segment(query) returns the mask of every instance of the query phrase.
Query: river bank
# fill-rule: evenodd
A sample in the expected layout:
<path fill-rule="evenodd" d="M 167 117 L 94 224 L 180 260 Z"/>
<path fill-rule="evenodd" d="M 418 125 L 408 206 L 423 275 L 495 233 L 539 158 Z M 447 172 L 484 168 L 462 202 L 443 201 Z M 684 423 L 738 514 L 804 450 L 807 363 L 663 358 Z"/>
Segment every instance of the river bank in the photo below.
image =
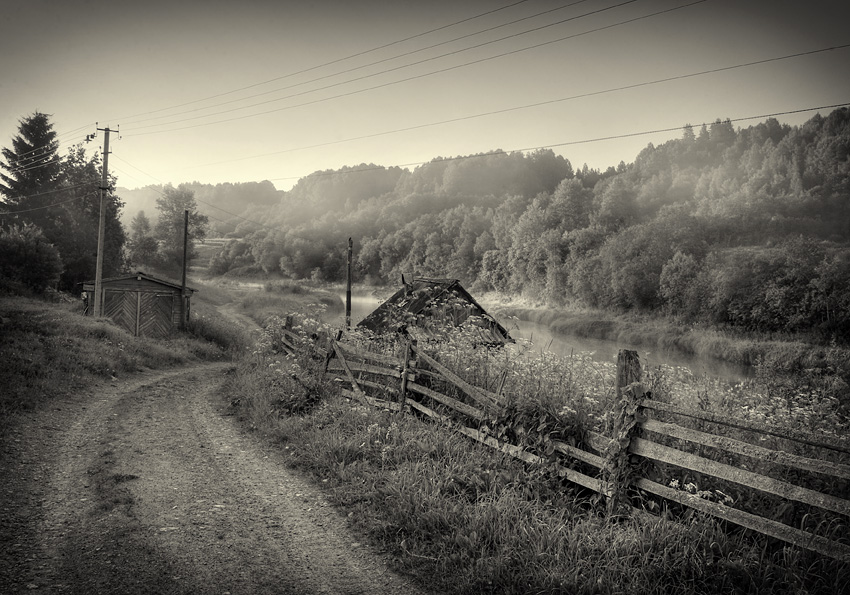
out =
<path fill-rule="evenodd" d="M 756 373 L 756 367 L 763 373 L 829 376 L 850 380 L 850 348 L 836 345 L 818 345 L 799 340 L 782 340 L 737 336 L 715 329 L 679 325 L 664 319 L 584 309 L 557 309 L 534 303 L 527 299 L 490 292 L 473 296 L 477 301 L 510 331 L 512 326 L 522 337 L 534 325 L 558 337 L 577 337 L 597 341 L 607 341 L 620 347 L 665 353 L 666 359 L 699 360 L 727 363 L 733 367 L 719 376 L 747 376 Z M 352 321 L 354 325 L 393 292 L 392 288 L 354 287 L 352 301 Z M 339 293 L 344 302 L 344 287 Z M 689 365 L 696 374 L 700 371 Z"/>
<path fill-rule="evenodd" d="M 479 300 L 489 312 L 501 320 L 514 318 L 544 326 L 554 333 L 604 340 L 650 349 L 681 353 L 685 355 L 718 360 L 748 367 L 760 365 L 775 370 L 793 371 L 816 368 L 829 369 L 839 373 L 850 359 L 850 350 L 846 347 L 817 345 L 798 340 L 777 340 L 739 337 L 714 329 L 681 326 L 665 320 L 613 314 L 600 311 L 555 309 L 495 294 L 486 294 Z"/>

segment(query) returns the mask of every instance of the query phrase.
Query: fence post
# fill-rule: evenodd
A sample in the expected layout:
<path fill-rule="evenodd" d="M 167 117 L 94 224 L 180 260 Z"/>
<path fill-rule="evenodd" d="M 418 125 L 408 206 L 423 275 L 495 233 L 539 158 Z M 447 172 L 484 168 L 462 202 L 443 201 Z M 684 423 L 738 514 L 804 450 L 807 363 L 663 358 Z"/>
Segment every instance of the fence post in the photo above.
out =
<path fill-rule="evenodd" d="M 338 330 L 335 340 L 328 332 L 326 343 L 326 353 L 323 365 L 322 376 L 326 375 L 328 370 L 329 365 L 331 360 L 335 355 L 334 345 L 334 341 L 339 341 L 342 336 L 342 331 Z"/>
<path fill-rule="evenodd" d="M 629 461 L 629 447 L 632 437 L 637 431 L 638 412 L 642 405 L 645 391 L 640 383 L 641 377 L 641 366 L 637 352 L 630 350 L 620 350 L 618 354 L 616 383 L 617 415 L 614 430 L 614 438 L 605 453 L 605 466 L 603 472 L 603 481 L 608 492 L 607 511 L 609 515 L 617 514 L 623 506 L 626 492 L 631 482 L 632 471 Z"/>
<path fill-rule="evenodd" d="M 404 353 L 400 388 L 399 395 L 399 409 L 398 414 L 403 416 L 406 399 L 408 376 L 410 368 L 411 348 L 412 339 L 409 336 L 406 340 Z"/>

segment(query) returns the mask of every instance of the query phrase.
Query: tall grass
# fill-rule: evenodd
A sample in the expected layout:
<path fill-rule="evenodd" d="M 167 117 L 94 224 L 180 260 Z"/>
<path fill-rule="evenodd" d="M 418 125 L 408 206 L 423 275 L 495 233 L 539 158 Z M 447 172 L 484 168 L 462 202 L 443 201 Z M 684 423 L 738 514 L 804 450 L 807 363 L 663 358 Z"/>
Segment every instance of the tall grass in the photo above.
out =
<path fill-rule="evenodd" d="M 234 321 L 223 316 L 215 309 L 204 304 L 200 304 L 194 308 L 193 314 L 188 322 L 186 329 L 190 335 L 203 341 L 208 345 L 217 347 L 222 355 L 234 360 L 246 355 L 253 344 L 253 339 L 249 331 Z"/>
<path fill-rule="evenodd" d="M 246 295 L 240 302 L 240 308 L 259 325 L 266 326 L 269 319 L 276 317 L 281 318 L 290 313 L 297 313 L 304 314 L 319 311 L 324 315 L 338 314 L 344 307 L 339 297 L 333 294 L 319 290 L 307 289 L 285 282 L 265 284 L 264 291 Z"/>
<path fill-rule="evenodd" d="M 135 337 L 105 319 L 84 317 L 77 302 L 52 302 L 22 297 L 2 297 L 0 301 L 0 353 L 4 362 L 0 367 L 0 417 L 30 408 L 64 391 L 83 389 L 97 379 L 130 374 L 148 368 L 163 368 L 195 361 L 220 359 L 224 351 L 218 346 L 190 335 L 180 334 L 164 341 Z"/>
<path fill-rule="evenodd" d="M 304 351 L 297 357 L 285 357 L 275 346 L 274 320 L 250 360 L 244 361 L 223 392 L 245 424 L 285 450 L 292 464 L 314 475 L 332 500 L 349 511 L 352 523 L 393 556 L 398 566 L 428 585 L 452 593 L 841 593 L 850 585 L 850 566 L 811 553 L 764 540 L 693 512 L 677 513 L 678 522 L 642 514 L 614 522 L 603 517 L 593 494 L 557 479 L 546 466 L 528 467 L 454 433 L 450 427 L 409 416 L 399 416 L 351 402 L 320 374 L 321 363 Z M 515 417 L 526 424 L 543 414 L 563 432 L 579 432 L 584 428 L 607 430 L 613 394 L 614 367 L 579 356 L 564 359 L 548 354 L 536 358 L 503 349 L 471 348 L 455 335 L 445 341 L 427 346 L 431 353 L 470 382 L 502 392 Z M 653 370 L 646 380 L 662 399 L 684 401 L 690 406 L 741 409 L 724 390 L 670 370 Z M 396 353 L 399 347 L 351 334 L 347 339 Z M 307 335 L 318 330 L 318 318 L 297 318 L 296 323 Z"/>

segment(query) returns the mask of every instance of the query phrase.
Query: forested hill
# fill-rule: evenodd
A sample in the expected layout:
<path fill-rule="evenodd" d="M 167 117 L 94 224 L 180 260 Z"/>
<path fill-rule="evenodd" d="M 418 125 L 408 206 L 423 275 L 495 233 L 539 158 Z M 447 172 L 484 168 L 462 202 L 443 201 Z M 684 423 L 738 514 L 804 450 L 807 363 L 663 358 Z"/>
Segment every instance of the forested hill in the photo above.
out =
<path fill-rule="evenodd" d="M 244 209 L 248 205 L 273 205 L 279 202 L 283 193 L 277 190 L 270 181 L 256 182 L 213 184 L 204 184 L 197 182 L 182 185 L 183 188 L 192 192 L 199 206 L 199 210 L 210 217 L 211 233 L 215 235 L 226 233 L 234 229 L 235 223 L 228 222 L 232 217 L 227 214 Z M 122 215 L 126 227 L 130 226 L 130 222 L 141 210 L 153 220 L 157 219 L 157 200 L 163 196 L 164 185 L 153 185 L 131 190 L 126 188 L 118 187 L 116 192 L 125 204 Z"/>
<path fill-rule="evenodd" d="M 215 273 L 251 266 L 297 278 L 343 279 L 346 238 L 355 238 L 356 274 L 363 283 L 396 283 L 400 272 L 460 278 L 469 287 L 542 296 L 553 305 L 571 301 L 612 309 L 659 310 L 690 320 L 730 324 L 748 328 L 794 330 L 818 328 L 834 335 L 850 331 L 850 111 L 841 108 L 825 117 L 817 115 L 798 128 L 780 124 L 774 119 L 740 130 L 720 120 L 697 131 L 686 126 L 680 139 L 645 148 L 630 165 L 622 163 L 603 172 L 573 169 L 569 161 L 548 150 L 527 154 L 498 152 L 460 158 L 437 158 L 413 171 L 367 165 L 315 173 L 303 179 L 275 205 L 252 207 L 241 215 L 263 226 L 243 221 L 235 228 L 234 239 L 212 262 Z"/>

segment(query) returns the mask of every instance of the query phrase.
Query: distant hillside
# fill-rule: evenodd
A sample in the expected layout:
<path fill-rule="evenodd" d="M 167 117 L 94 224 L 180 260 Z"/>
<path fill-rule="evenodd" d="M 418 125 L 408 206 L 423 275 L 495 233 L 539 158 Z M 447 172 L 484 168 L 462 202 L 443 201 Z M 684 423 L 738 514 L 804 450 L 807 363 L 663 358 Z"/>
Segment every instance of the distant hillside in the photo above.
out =
<path fill-rule="evenodd" d="M 467 286 L 529 295 L 555 305 L 572 302 L 605 309 L 664 312 L 690 322 L 731 325 L 747 329 L 793 331 L 818 329 L 827 335 L 850 336 L 850 110 L 843 108 L 792 128 L 773 119 L 741 130 L 721 119 L 696 131 L 686 126 L 680 139 L 643 149 L 632 164 L 621 163 L 604 171 L 573 168 L 569 161 L 548 150 L 528 154 L 496 152 L 455 158 L 438 158 L 411 171 L 368 164 L 309 175 L 277 201 L 248 208 L 230 236 L 235 238 L 210 263 L 214 273 L 251 266 L 297 278 L 337 281 L 345 277 L 344 254 L 348 236 L 355 239 L 356 274 L 362 282 L 385 283 L 404 272 L 461 278 Z"/>
<path fill-rule="evenodd" d="M 285 193 L 277 190 L 270 181 L 259 182 L 211 184 L 191 183 L 187 185 L 194 193 L 200 212 L 211 218 L 212 235 L 221 235 L 233 231 L 241 220 L 228 213 L 233 213 L 237 215 L 256 206 L 268 206 L 277 204 Z M 158 217 L 156 201 L 161 195 L 163 185 L 150 185 L 145 187 L 131 190 L 119 186 L 115 192 L 125 203 L 121 219 L 126 227 L 130 222 L 142 209 L 154 225 Z"/>
<path fill-rule="evenodd" d="M 156 206 L 156 199 L 160 197 L 160 193 L 162 186 L 148 186 L 131 190 L 120 186 L 116 188 L 115 194 L 126 204 L 121 213 L 121 220 L 125 228 L 129 229 L 130 223 L 139 211 L 144 211 L 145 215 L 153 222 L 157 220 L 158 212 Z"/>

